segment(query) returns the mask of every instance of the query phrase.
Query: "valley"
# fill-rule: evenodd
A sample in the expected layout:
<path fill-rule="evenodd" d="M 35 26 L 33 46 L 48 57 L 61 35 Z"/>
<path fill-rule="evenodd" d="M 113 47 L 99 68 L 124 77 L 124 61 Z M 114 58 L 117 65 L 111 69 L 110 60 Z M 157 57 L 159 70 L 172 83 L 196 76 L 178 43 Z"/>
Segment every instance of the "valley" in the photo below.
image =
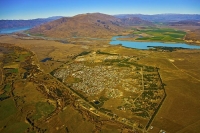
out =
<path fill-rule="evenodd" d="M 25 32 L 1 35 L 0 38 L 0 58 L 1 62 L 0 75 L 0 112 L 0 132 L 4 133 L 11 132 L 19 132 L 32 133 L 30 132 L 49 133 L 57 132 L 64 133 L 77 133 L 86 132 L 105 133 L 109 132 L 118 133 L 139 133 L 190 132 L 195 133 L 199 131 L 200 108 L 199 103 L 200 69 L 199 71 L 200 59 L 200 49 L 186 49 L 178 47 L 155 47 L 155 49 L 148 49 L 144 50 L 123 46 L 122 44 L 114 45 L 109 44 L 113 36 L 129 36 L 126 38 L 117 38 L 122 41 L 149 42 L 161 42 L 184 43 L 190 33 L 191 27 L 186 30 L 176 25 L 176 28 L 165 25 L 164 26 L 136 18 L 132 18 L 121 20 L 112 16 L 98 13 L 77 15 L 71 18 L 63 18 L 47 23 L 43 24 Z M 192 27 L 197 30 L 199 27 Z"/>

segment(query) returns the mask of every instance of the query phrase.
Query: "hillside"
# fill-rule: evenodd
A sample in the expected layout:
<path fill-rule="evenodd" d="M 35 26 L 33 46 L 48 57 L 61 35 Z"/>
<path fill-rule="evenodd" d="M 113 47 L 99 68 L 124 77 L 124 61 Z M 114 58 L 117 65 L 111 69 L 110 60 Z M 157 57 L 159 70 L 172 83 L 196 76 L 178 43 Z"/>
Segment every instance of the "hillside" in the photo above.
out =
<path fill-rule="evenodd" d="M 42 34 L 48 36 L 61 38 L 72 37 L 89 37 L 87 36 L 94 37 L 98 37 L 102 36 L 105 37 L 105 36 L 117 34 L 123 30 L 122 26 L 121 28 L 121 23 L 120 19 L 115 18 L 115 17 L 103 14 L 98 13 L 94 13 L 92 14 L 83 14 L 77 15 L 73 17 L 69 18 L 62 18 L 58 20 L 53 21 L 39 26 L 32 29 L 30 31 L 31 34 Z"/>
<path fill-rule="evenodd" d="M 41 25 L 30 30 L 30 34 L 37 34 L 42 35 L 59 38 L 74 37 L 94 37 L 98 38 L 101 37 L 106 38 L 111 36 L 120 34 L 124 29 L 127 25 L 128 26 L 143 24 L 150 24 L 150 22 L 145 21 L 138 18 L 130 18 L 120 19 L 109 15 L 98 13 L 88 13 L 86 14 L 82 14 L 69 18 L 63 18 Z"/>
<path fill-rule="evenodd" d="M 0 20 L 0 29 L 11 28 L 27 27 L 32 27 L 45 23 L 61 18 L 61 16 L 54 16 L 56 17 L 42 18 L 27 20 Z"/>
<path fill-rule="evenodd" d="M 199 45 L 200 45 L 200 29 L 195 29 L 197 30 L 193 30 L 187 33 L 185 39 L 186 42 L 191 43 L 195 43 Z"/>

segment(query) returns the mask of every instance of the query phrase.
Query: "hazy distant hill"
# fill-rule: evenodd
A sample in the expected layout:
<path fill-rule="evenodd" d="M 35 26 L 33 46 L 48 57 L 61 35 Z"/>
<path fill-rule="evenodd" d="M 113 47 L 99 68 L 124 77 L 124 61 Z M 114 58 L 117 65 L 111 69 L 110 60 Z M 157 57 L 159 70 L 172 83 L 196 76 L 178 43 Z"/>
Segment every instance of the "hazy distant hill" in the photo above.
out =
<path fill-rule="evenodd" d="M 27 20 L 0 20 L 0 29 L 11 28 L 26 27 L 32 27 L 48 22 L 61 18 L 61 16 L 56 16 L 47 18 L 42 18 Z"/>
<path fill-rule="evenodd" d="M 175 26 L 200 26 L 200 20 L 184 20 L 176 22 L 171 22 L 167 23 L 168 25 Z"/>
<path fill-rule="evenodd" d="M 114 15 L 115 17 L 120 18 L 138 17 L 144 20 L 150 21 L 153 22 L 172 22 L 176 21 L 189 20 L 200 20 L 200 14 L 161 14 L 151 15 L 135 14 L 121 14 L 117 15 Z"/>
<path fill-rule="evenodd" d="M 131 26 L 140 25 L 151 26 L 155 25 L 153 23 L 145 20 L 143 20 L 137 17 L 129 17 L 125 18 L 121 18 L 122 24 L 126 26 Z"/>
<path fill-rule="evenodd" d="M 35 34 L 42 34 L 48 36 L 61 38 L 70 37 L 104 37 L 111 36 L 119 34 L 123 31 L 125 26 L 129 26 L 139 24 L 152 24 L 152 23 L 145 21 L 142 20 L 138 18 L 127 18 L 121 19 L 114 17 L 113 16 L 99 13 L 88 13 L 86 14 L 82 14 L 69 18 L 62 18 L 36 27 L 30 30 L 30 33 Z"/>

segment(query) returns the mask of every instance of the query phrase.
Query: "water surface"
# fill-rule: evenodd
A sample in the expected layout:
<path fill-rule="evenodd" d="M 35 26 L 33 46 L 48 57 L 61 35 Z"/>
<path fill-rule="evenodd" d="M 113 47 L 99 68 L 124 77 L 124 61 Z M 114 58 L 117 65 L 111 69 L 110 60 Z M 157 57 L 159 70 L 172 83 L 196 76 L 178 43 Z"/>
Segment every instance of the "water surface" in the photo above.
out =
<path fill-rule="evenodd" d="M 111 41 L 110 44 L 115 45 L 121 44 L 123 46 L 132 48 L 141 49 L 149 49 L 151 47 L 172 47 L 176 48 L 177 47 L 191 49 L 200 49 L 200 46 L 195 45 L 191 45 L 184 43 L 171 43 L 155 42 L 141 42 L 127 41 L 117 40 L 117 38 L 121 38 L 123 37 L 124 39 L 124 36 L 114 36 Z"/>
<path fill-rule="evenodd" d="M 19 27 L 17 28 L 10 28 L 0 29 L 0 34 L 7 34 L 21 31 L 27 30 L 33 27 Z"/>

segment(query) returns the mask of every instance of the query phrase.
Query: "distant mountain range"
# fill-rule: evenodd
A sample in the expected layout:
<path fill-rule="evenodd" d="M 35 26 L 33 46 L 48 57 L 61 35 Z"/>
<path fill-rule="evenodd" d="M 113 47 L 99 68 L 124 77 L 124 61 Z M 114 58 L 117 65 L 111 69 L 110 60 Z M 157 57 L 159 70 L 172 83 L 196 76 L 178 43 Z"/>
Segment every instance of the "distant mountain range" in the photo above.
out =
<path fill-rule="evenodd" d="M 57 20 L 47 23 L 41 25 L 29 30 L 31 34 L 42 34 L 46 36 L 56 37 L 60 38 L 73 37 L 106 37 L 115 35 L 119 34 L 123 31 L 126 26 L 141 25 L 153 25 L 153 23 L 146 21 L 136 17 L 122 18 L 122 19 L 109 15 L 98 13 L 86 13 L 88 14 L 83 14 L 77 15 L 73 17 L 67 18 L 61 18 Z"/>
<path fill-rule="evenodd" d="M 200 20 L 200 14 L 160 14 L 152 15 L 136 14 L 121 14 L 117 15 L 113 15 L 118 18 L 122 18 L 137 17 L 147 21 L 154 22 L 174 22 L 186 20 Z"/>
<path fill-rule="evenodd" d="M 200 20 L 181 20 L 183 21 L 173 22 L 168 22 L 167 24 L 171 26 L 192 26 L 190 25 L 195 26 L 200 26 Z"/>
<path fill-rule="evenodd" d="M 0 20 L 0 29 L 11 28 L 27 27 L 32 27 L 45 23 L 61 18 L 63 17 L 61 16 L 55 16 L 53 17 L 46 18 L 42 18 L 27 20 Z"/>
<path fill-rule="evenodd" d="M 169 23 L 173 25 L 172 23 L 182 21 L 181 23 L 187 23 L 186 21 L 191 22 L 191 23 L 189 24 L 195 23 L 195 25 L 199 25 L 196 23 L 199 20 L 200 20 L 200 14 L 159 14 L 153 15 L 135 14 L 120 14 L 118 15 L 112 15 L 115 17 L 119 19 L 125 23 L 127 25 L 135 25 L 140 24 L 140 25 L 149 23 L 150 24 L 149 22 L 158 22 Z M 40 25 L 48 22 L 62 18 L 62 16 L 53 16 L 55 17 L 43 18 L 34 19 L 26 20 L 0 20 L 0 29 L 9 28 L 27 27 L 32 27 Z M 134 18 L 134 22 L 131 22 L 133 21 L 129 18 Z M 191 20 L 194 21 L 196 22 L 192 22 L 191 21 Z M 139 17 L 140 19 L 140 20 L 138 19 Z M 137 18 L 138 20 L 135 19 Z M 145 21 L 147 22 L 144 22 Z"/>
<path fill-rule="evenodd" d="M 132 14 L 127 14 L 113 15 L 113 16 L 105 14 L 97 13 L 88 13 L 86 14 L 81 14 L 71 17 L 63 17 L 59 16 L 46 18 L 42 19 L 22 20 L 0 20 L 0 29 L 7 28 L 30 27 L 34 27 L 29 30 L 30 34 L 41 35 L 60 38 L 73 37 L 106 37 L 121 34 L 127 27 L 132 26 L 154 26 L 155 22 L 159 22 L 163 23 L 167 25 L 176 26 L 183 25 L 183 26 L 187 25 L 200 26 L 200 14 L 160 14 L 154 15 Z"/>

